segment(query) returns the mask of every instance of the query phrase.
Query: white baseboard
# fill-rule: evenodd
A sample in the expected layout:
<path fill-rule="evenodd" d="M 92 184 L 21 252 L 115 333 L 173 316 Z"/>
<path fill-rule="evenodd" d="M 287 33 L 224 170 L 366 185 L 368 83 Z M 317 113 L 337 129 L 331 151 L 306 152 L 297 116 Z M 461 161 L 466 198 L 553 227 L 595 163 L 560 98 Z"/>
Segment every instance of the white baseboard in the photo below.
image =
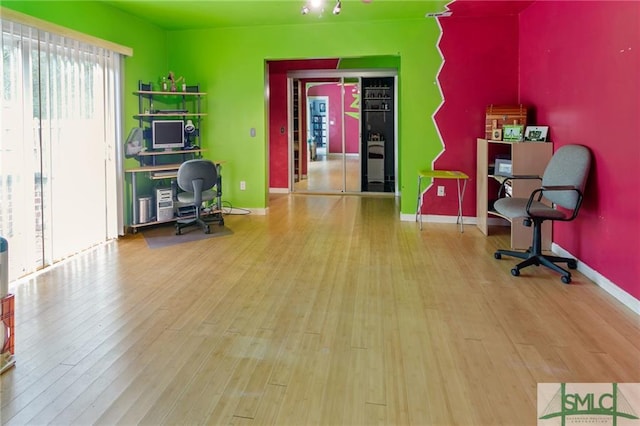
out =
<path fill-rule="evenodd" d="M 630 294 L 584 263 L 555 243 L 551 244 L 551 251 L 559 256 L 576 258 L 578 271 L 635 313 L 640 315 L 640 301 Z M 423 223 L 456 223 L 458 216 L 422 215 Z M 499 218 L 488 218 L 488 224 L 493 225 L 508 225 L 508 222 Z M 400 219 L 403 221 L 416 221 L 416 214 L 401 214 Z M 474 225 L 478 223 L 475 216 L 473 217 L 464 217 L 464 224 Z"/>
<path fill-rule="evenodd" d="M 249 208 L 245 209 L 250 211 L 252 215 L 267 215 L 268 209 L 269 208 L 254 208 L 248 209 Z"/>
<path fill-rule="evenodd" d="M 287 194 L 290 192 L 288 188 L 269 188 L 269 193 L 283 194 Z"/>
<path fill-rule="evenodd" d="M 422 219 L 423 223 L 457 223 L 457 216 L 439 215 L 429 215 L 423 214 Z M 491 217 L 487 219 L 487 225 L 505 226 L 509 226 L 510 224 L 507 220 L 495 217 Z M 477 224 L 477 216 L 463 216 L 463 220 L 464 224 L 475 225 Z M 415 213 L 410 214 L 401 214 L 400 219 L 402 221 L 415 221 L 416 217 Z"/>
<path fill-rule="evenodd" d="M 458 216 L 436 215 L 427 215 L 423 214 L 422 219 L 423 223 L 457 223 Z M 415 221 L 416 217 L 415 213 L 411 214 L 400 214 L 400 221 Z M 463 216 L 463 224 L 475 225 L 477 222 L 475 216 L 471 217 Z"/>
<path fill-rule="evenodd" d="M 555 243 L 552 243 L 551 248 L 552 252 L 560 256 L 576 258 L 578 262 L 576 269 L 592 281 L 635 313 L 640 315 L 640 301 L 633 296 L 622 289 L 605 277 L 578 259 L 570 253 Z"/>

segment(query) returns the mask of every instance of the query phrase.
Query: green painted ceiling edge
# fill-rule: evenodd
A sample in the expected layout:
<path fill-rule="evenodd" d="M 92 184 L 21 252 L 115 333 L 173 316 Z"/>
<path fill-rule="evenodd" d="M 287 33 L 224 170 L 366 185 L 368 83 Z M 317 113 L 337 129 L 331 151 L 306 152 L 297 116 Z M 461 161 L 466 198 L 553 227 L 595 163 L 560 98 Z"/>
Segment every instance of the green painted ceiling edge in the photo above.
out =
<path fill-rule="evenodd" d="M 399 21 L 425 19 L 427 13 L 443 12 L 448 1 L 438 0 L 371 0 L 367 1 L 357 0 L 342 0 L 342 12 L 338 15 L 333 15 L 331 11 L 335 4 L 335 0 L 324 0 L 324 12 L 311 11 L 308 15 L 302 15 L 301 9 L 307 0 L 222 0 L 178 1 L 156 0 L 98 0 L 104 3 L 150 22 L 165 30 L 178 30 L 257 26 L 306 25 L 329 23 L 339 23 L 373 21 Z"/>

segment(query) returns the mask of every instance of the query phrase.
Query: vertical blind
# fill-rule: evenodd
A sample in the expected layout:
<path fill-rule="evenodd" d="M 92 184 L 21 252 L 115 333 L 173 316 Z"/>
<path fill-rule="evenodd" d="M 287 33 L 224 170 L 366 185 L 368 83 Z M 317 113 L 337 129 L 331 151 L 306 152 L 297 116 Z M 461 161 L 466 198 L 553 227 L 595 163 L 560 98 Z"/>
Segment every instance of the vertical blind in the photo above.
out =
<path fill-rule="evenodd" d="M 0 235 L 9 241 L 9 281 L 14 280 L 102 242 L 118 236 L 118 203 L 116 142 L 117 116 L 119 109 L 120 55 L 106 49 L 2 19 L 2 114 L 0 148 Z"/>

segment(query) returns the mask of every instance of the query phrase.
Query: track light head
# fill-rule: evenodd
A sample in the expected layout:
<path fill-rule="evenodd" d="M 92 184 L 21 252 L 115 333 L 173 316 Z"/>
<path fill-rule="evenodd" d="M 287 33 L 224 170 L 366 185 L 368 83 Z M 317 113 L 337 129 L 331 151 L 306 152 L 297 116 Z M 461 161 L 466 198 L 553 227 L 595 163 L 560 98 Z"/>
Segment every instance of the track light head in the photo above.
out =
<path fill-rule="evenodd" d="M 304 15 L 308 14 L 310 10 L 308 6 L 306 4 L 304 5 L 303 6 L 301 10 L 301 14 Z"/>
<path fill-rule="evenodd" d="M 333 14 L 336 15 L 340 14 L 341 10 L 341 1 L 339 0 L 337 0 L 337 2 L 334 8 L 333 9 Z"/>

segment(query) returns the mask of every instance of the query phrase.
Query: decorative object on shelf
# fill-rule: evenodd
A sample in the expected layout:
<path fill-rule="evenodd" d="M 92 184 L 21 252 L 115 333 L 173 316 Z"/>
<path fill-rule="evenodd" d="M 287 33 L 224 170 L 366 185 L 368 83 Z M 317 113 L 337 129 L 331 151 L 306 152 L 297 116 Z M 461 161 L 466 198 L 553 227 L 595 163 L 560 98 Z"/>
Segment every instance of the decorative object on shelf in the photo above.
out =
<path fill-rule="evenodd" d="M 520 125 L 504 125 L 502 129 L 503 131 L 503 141 L 512 141 L 514 142 L 523 140 L 523 134 L 524 126 Z"/>
<path fill-rule="evenodd" d="M 324 103 L 319 103 L 319 111 L 322 112 L 326 112 L 326 104 Z"/>
<path fill-rule="evenodd" d="M 546 142 L 549 128 L 548 126 L 527 126 L 524 135 L 524 141 L 537 141 Z"/>
<path fill-rule="evenodd" d="M 512 176 L 512 160 L 509 158 L 495 158 L 494 175 L 497 176 Z"/>
<path fill-rule="evenodd" d="M 492 133 L 491 139 L 497 141 L 501 141 L 502 139 L 502 129 L 493 128 Z"/>
<path fill-rule="evenodd" d="M 170 83 L 170 91 L 175 92 L 177 91 L 177 84 L 185 78 L 181 77 L 180 77 L 176 79 L 174 74 L 173 71 L 170 71 L 167 77 Z M 166 90 L 166 88 L 163 89 Z"/>
<path fill-rule="evenodd" d="M 522 105 L 490 105 L 486 107 L 485 136 L 486 139 L 492 139 L 492 133 L 493 129 L 501 129 L 506 125 L 518 125 L 527 126 L 527 107 Z M 503 138 L 505 133 L 503 129 Z"/>

